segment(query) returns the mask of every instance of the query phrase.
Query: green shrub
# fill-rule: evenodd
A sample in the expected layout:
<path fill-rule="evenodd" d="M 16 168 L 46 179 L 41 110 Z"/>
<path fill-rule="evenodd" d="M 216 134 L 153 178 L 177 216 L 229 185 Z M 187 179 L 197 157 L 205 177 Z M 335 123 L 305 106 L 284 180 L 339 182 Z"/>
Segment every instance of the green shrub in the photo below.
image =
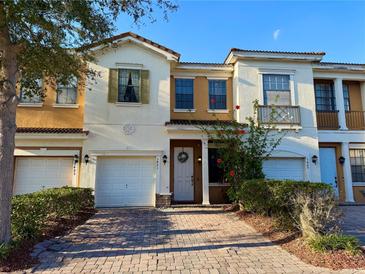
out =
<path fill-rule="evenodd" d="M 81 210 L 84 209 L 93 207 L 94 203 L 94 199 L 92 193 L 93 189 L 83 188 L 64 187 L 62 188 L 54 188 L 28 194 L 14 196 L 12 200 L 12 236 L 14 240 L 35 238 L 39 236 L 42 230 L 51 219 L 71 216 Z"/>
<path fill-rule="evenodd" d="M 333 251 L 341 250 L 345 250 L 352 253 L 352 254 L 356 254 L 360 252 L 360 248 L 359 243 L 356 237 L 346 235 L 336 234 L 328 234 L 330 235 L 325 235 L 317 236 L 309 240 L 309 245 L 315 250 L 320 252 Z"/>
<path fill-rule="evenodd" d="M 332 190 L 329 185 L 322 183 L 315 183 L 298 181 L 280 180 L 254 179 L 256 180 L 248 180 L 241 182 L 237 189 L 231 188 L 228 192 L 230 199 L 238 201 L 243 204 L 244 208 L 249 211 L 256 213 L 275 217 L 279 225 L 288 228 L 294 228 L 295 222 L 299 220 L 299 213 L 297 207 L 293 200 L 293 198 L 299 193 L 304 193 L 307 195 L 320 192 L 324 195 L 328 194 L 332 194 Z"/>
<path fill-rule="evenodd" d="M 7 244 L 2 243 L 1 245 L 0 243 L 0 260 L 4 259 L 5 258 L 9 255 L 11 248 L 11 246 Z"/>

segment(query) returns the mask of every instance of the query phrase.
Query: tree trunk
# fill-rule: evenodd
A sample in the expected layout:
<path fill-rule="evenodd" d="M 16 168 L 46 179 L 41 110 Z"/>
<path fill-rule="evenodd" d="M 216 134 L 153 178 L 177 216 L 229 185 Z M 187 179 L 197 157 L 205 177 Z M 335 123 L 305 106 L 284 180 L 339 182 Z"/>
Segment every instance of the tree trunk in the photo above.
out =
<path fill-rule="evenodd" d="M 16 90 L 16 77 L 17 71 L 16 48 L 11 44 L 8 29 L 6 23 L 6 16 L 2 0 L 0 2 L 0 75 L 0 243 L 6 243 L 10 241 L 11 237 L 11 202 L 13 186 L 14 156 L 16 124 L 16 107 L 17 103 Z"/>

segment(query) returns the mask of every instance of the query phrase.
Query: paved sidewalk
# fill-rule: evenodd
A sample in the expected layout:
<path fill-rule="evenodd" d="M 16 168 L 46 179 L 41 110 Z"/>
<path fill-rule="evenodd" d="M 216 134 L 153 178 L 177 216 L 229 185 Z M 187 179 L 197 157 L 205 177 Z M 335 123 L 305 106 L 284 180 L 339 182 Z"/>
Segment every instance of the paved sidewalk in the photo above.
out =
<path fill-rule="evenodd" d="M 225 213 L 219 209 L 185 208 L 163 210 L 149 209 L 119 209 L 101 210 L 85 224 L 75 229 L 70 235 L 40 244 L 34 252 L 39 258 L 41 263 L 30 271 L 49 273 L 74 272 L 97 273 L 95 272 L 110 273 L 140 272 L 147 273 L 276 273 L 333 273 L 326 269 L 313 267 L 304 263 L 278 246 L 274 245 L 262 235 L 257 233 L 242 221 L 237 219 L 233 214 Z M 346 270 L 340 273 L 365 273 L 365 271 Z"/>
<path fill-rule="evenodd" d="M 362 246 L 365 248 L 365 206 L 342 206 L 341 208 L 344 214 L 344 222 L 342 225 L 343 230 L 345 234 L 348 234 L 356 236 L 359 240 Z"/>

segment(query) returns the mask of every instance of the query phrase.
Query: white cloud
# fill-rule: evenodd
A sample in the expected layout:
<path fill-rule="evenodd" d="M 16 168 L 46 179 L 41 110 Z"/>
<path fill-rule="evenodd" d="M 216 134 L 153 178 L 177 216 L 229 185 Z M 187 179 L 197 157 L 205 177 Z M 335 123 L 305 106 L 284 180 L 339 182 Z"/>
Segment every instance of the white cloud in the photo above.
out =
<path fill-rule="evenodd" d="M 273 38 L 274 40 L 278 40 L 280 33 L 281 30 L 280 29 L 276 29 L 273 33 Z"/>

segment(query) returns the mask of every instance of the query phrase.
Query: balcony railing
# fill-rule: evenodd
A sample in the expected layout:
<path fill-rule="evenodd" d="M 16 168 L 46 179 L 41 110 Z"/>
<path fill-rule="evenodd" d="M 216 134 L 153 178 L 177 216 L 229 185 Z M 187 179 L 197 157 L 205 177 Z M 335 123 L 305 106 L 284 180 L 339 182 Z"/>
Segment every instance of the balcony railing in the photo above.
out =
<path fill-rule="evenodd" d="M 347 111 L 345 115 L 346 115 L 346 124 L 348 129 L 355 130 L 364 130 L 365 128 L 365 111 Z"/>
<path fill-rule="evenodd" d="M 317 111 L 316 113 L 317 119 L 317 123 L 318 129 L 322 129 L 331 130 L 339 129 L 338 112 L 339 111 Z"/>
<path fill-rule="evenodd" d="M 301 121 L 300 114 L 300 110 L 299 106 L 284 106 L 275 105 L 271 106 L 259 106 L 258 115 L 259 122 L 260 122 L 264 124 L 271 124 L 269 123 L 275 124 L 296 125 L 300 125 Z"/>

